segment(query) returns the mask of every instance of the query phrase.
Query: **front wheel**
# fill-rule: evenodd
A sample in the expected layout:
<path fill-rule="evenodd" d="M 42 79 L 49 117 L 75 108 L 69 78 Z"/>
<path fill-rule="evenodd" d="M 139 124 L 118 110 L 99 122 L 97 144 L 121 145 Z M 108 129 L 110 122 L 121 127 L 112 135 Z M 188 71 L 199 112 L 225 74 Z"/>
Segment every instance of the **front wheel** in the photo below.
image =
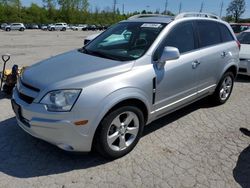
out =
<path fill-rule="evenodd" d="M 135 147 L 139 140 L 142 134 L 144 125 L 144 120 L 143 113 L 137 107 L 129 106 L 125 106 L 117 109 L 111 112 L 104 118 L 99 126 L 100 126 L 97 131 L 96 140 L 96 147 L 97 151 L 105 157 L 111 159 L 119 158 L 127 154 Z"/>
<path fill-rule="evenodd" d="M 224 104 L 229 98 L 232 92 L 234 84 L 234 74 L 231 72 L 226 72 L 223 76 L 218 85 L 216 89 L 214 94 L 212 95 L 212 99 L 213 97 L 215 103 L 219 105 L 222 104 Z"/>

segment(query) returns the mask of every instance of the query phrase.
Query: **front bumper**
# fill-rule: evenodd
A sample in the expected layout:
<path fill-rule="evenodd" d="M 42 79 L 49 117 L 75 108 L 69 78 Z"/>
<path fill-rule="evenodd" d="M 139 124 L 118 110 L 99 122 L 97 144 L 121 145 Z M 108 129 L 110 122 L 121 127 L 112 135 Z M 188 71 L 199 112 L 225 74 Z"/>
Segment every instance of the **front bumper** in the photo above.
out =
<path fill-rule="evenodd" d="M 246 75 L 250 76 L 250 60 L 244 59 L 242 59 L 241 61 L 240 59 L 239 68 L 238 74 Z"/>
<path fill-rule="evenodd" d="M 62 113 L 58 115 L 58 113 L 51 113 L 43 111 L 43 105 L 39 104 L 28 104 L 21 100 L 18 96 L 16 88 L 13 93 L 12 105 L 15 113 L 18 125 L 25 131 L 31 135 L 37 138 L 41 139 L 59 147 L 60 148 L 67 151 L 88 152 L 91 150 L 92 141 L 93 137 L 89 135 L 89 124 L 82 126 L 77 126 L 73 124 L 74 120 L 71 119 L 72 117 L 75 118 L 73 113 L 71 116 L 70 113 Z"/>

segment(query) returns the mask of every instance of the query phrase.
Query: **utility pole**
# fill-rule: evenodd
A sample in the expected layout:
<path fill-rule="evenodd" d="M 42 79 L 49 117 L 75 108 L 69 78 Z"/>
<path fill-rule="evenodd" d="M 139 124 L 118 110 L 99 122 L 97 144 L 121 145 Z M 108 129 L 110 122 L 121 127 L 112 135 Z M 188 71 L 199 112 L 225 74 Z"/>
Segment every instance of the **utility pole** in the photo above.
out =
<path fill-rule="evenodd" d="M 200 9 L 200 12 L 203 12 L 204 5 L 204 1 L 202 1 Z"/>
<path fill-rule="evenodd" d="M 113 11 L 115 14 L 116 10 L 117 0 L 114 0 L 113 3 Z"/>
<path fill-rule="evenodd" d="M 224 1 L 221 2 L 220 11 L 220 17 L 222 17 L 222 14 L 224 5 Z"/>
<path fill-rule="evenodd" d="M 181 13 L 182 9 L 182 2 L 180 2 L 179 7 L 179 13 Z"/>
<path fill-rule="evenodd" d="M 122 7 L 122 11 L 124 15 L 125 13 L 125 6 L 123 2 Z"/>
<path fill-rule="evenodd" d="M 164 14 L 167 14 L 168 2 L 168 0 L 166 0 L 165 3 L 165 7 Z"/>

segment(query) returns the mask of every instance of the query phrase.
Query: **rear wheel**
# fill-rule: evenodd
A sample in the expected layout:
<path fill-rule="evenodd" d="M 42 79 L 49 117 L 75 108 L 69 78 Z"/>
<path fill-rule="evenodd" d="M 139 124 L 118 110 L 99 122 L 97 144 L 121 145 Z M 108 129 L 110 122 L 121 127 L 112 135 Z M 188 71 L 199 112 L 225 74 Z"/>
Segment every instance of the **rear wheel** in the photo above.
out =
<path fill-rule="evenodd" d="M 24 31 L 24 28 L 20 28 L 19 31 Z"/>
<path fill-rule="evenodd" d="M 219 105 L 222 104 L 224 104 L 229 98 L 232 92 L 234 84 L 234 74 L 231 72 L 226 72 L 223 76 L 218 85 L 215 92 L 212 97 L 213 98 L 215 103 Z"/>
<path fill-rule="evenodd" d="M 11 31 L 11 29 L 9 28 L 4 29 L 7 31 Z"/>
<path fill-rule="evenodd" d="M 97 151 L 107 158 L 112 159 L 118 158 L 123 156 L 127 154 L 135 147 L 139 140 L 143 131 L 144 123 L 143 113 L 136 107 L 130 106 L 125 106 L 117 109 L 109 113 L 102 121 L 97 131 L 96 140 L 96 145 Z"/>

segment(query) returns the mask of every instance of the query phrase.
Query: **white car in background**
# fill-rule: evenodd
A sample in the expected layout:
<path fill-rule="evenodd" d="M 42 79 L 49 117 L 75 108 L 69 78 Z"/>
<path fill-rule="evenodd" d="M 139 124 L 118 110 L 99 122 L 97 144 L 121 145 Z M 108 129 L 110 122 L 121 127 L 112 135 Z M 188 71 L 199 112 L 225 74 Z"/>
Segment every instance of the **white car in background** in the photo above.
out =
<path fill-rule="evenodd" d="M 48 26 L 48 30 L 51 31 L 65 31 L 70 27 L 65 23 L 55 23 L 57 24 L 50 25 Z"/>
<path fill-rule="evenodd" d="M 246 30 L 238 35 L 237 37 L 240 43 L 241 43 L 240 58 L 239 70 L 238 74 L 246 75 L 250 76 L 250 30 Z"/>
<path fill-rule="evenodd" d="M 26 29 L 23 23 L 11 23 L 10 25 L 6 25 L 4 29 L 6 31 L 16 30 L 20 31 L 24 31 Z"/>

